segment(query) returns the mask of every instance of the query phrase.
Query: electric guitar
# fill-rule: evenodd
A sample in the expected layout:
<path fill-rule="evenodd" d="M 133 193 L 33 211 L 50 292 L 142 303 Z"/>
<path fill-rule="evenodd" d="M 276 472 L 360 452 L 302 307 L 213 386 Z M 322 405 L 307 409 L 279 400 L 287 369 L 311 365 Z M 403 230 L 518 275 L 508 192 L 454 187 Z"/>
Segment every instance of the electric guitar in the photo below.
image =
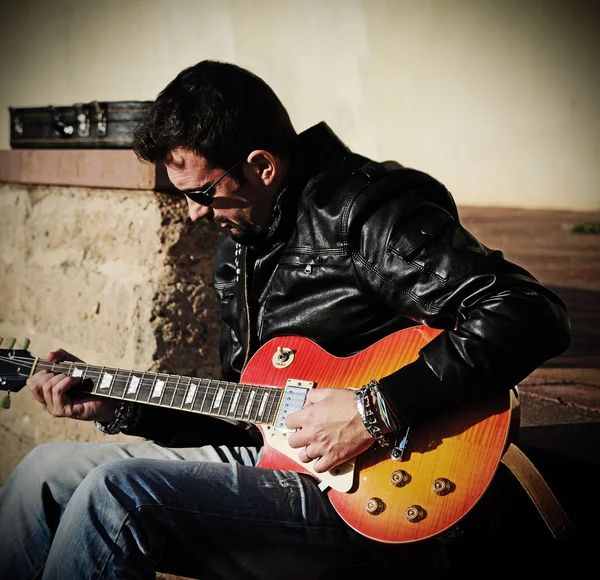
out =
<path fill-rule="evenodd" d="M 509 440 L 511 417 L 511 393 L 498 394 L 458 411 L 434 419 L 401 434 L 396 445 L 386 448 L 375 445 L 346 463 L 320 474 L 299 459 L 300 450 L 291 448 L 287 442 L 290 431 L 284 426 L 287 415 L 303 407 L 308 390 L 312 388 L 358 388 L 373 379 L 379 379 L 416 360 L 421 349 L 442 331 L 422 326 L 415 326 L 392 334 L 359 353 L 345 358 L 333 357 L 311 340 L 294 336 L 276 338 L 263 345 L 249 361 L 239 383 L 87 365 L 79 362 L 52 363 L 31 356 L 27 349 L 0 349 L 0 389 L 16 392 L 21 389 L 29 375 L 43 369 L 83 379 L 81 388 L 96 395 L 252 423 L 259 427 L 265 443 L 259 467 L 296 471 L 314 476 L 342 519 L 359 533 L 378 541 L 390 543 L 410 543 L 448 533 L 478 502 L 490 484 Z"/>

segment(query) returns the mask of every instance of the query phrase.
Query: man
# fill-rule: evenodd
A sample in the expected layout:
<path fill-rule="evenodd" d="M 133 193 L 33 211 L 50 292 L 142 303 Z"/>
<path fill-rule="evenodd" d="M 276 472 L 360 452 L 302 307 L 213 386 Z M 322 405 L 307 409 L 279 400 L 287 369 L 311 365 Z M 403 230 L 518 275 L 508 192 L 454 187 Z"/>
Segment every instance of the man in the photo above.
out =
<path fill-rule="evenodd" d="M 421 323 L 444 331 L 421 350 L 417 360 L 372 383 L 309 390 L 304 407 L 288 415 L 289 443 L 302 463 L 311 463 L 321 474 L 375 445 L 386 445 L 398 433 L 438 415 L 462 408 L 470 399 L 509 390 L 543 362 L 565 350 L 570 336 L 563 302 L 522 269 L 482 245 L 461 227 L 452 195 L 435 179 L 395 163 L 378 164 L 350 151 L 323 122 L 297 135 L 281 102 L 260 78 L 234 65 L 204 61 L 180 73 L 162 92 L 136 135 L 135 148 L 140 158 L 165 165 L 172 183 L 185 195 L 191 220 L 208 219 L 231 233 L 216 253 L 213 284 L 221 303 L 222 328 L 220 349 L 224 379 L 237 382 L 250 357 L 271 337 L 294 335 L 310 338 L 331 354 L 342 358 L 360 352 L 396 331 Z M 443 551 L 435 545 L 390 546 L 362 537 L 342 521 L 313 477 L 288 471 L 255 468 L 261 449 L 254 429 L 246 425 L 125 402 L 72 396 L 73 378 L 40 370 L 27 381 L 34 396 L 52 415 L 92 421 L 108 433 L 124 432 L 158 442 L 77 443 L 44 445 L 30 453 L 2 489 L 2 556 L 0 574 L 3 578 L 82 578 L 153 578 L 156 569 L 202 578 L 348 578 L 351 571 L 380 576 L 389 558 L 402 559 L 402 574 L 441 575 L 447 570 Z M 48 356 L 51 361 L 75 359 L 59 349 Z M 196 447 L 176 447 L 180 437 L 194 438 Z"/>

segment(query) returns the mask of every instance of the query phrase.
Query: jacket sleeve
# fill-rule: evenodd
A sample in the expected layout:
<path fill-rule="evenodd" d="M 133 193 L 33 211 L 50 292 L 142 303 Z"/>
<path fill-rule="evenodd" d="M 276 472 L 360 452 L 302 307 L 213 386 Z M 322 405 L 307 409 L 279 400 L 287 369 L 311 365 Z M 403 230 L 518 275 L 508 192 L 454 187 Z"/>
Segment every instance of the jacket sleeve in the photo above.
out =
<path fill-rule="evenodd" d="M 430 178 L 423 178 L 407 192 L 400 180 L 392 175 L 365 193 L 354 212 L 355 220 L 349 229 L 355 233 L 354 262 L 361 284 L 399 313 L 419 323 L 446 330 L 421 350 L 418 359 L 380 381 L 381 390 L 403 425 L 414 425 L 444 410 L 449 410 L 472 398 L 493 390 L 512 388 L 544 362 L 564 351 L 570 341 L 570 328 L 565 306 L 558 296 L 542 285 L 527 271 L 505 259 L 502 253 L 484 246 L 462 227 L 450 195 L 442 185 Z"/>
<path fill-rule="evenodd" d="M 124 431 L 125 434 L 152 440 L 162 445 L 173 447 L 181 447 L 209 445 L 248 445 L 253 446 L 262 445 L 262 440 L 260 434 L 253 430 L 243 428 L 235 424 L 214 417 L 172 409 L 167 409 L 150 405 L 143 405 L 140 420 L 134 429 Z"/>

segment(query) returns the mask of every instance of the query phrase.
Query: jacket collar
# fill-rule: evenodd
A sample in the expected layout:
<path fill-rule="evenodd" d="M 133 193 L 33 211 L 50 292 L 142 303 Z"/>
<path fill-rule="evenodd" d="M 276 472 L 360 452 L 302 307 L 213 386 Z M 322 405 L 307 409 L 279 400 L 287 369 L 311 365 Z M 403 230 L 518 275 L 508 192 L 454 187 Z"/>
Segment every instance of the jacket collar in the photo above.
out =
<path fill-rule="evenodd" d="M 319 174 L 328 166 L 349 156 L 352 152 L 339 138 L 326 123 L 323 121 L 298 134 L 290 155 L 289 172 L 284 185 L 275 203 L 271 225 L 265 242 L 270 246 L 289 231 L 284 222 L 295 216 L 295 210 L 299 197 L 311 178 Z"/>

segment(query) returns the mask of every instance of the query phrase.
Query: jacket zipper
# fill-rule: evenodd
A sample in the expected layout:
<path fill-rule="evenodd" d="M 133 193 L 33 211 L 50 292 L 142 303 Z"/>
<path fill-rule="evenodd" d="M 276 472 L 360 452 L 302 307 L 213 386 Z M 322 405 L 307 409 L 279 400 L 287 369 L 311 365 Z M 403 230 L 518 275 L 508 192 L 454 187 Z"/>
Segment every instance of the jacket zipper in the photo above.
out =
<path fill-rule="evenodd" d="M 244 361 L 242 367 L 242 373 L 249 361 L 250 343 L 250 338 L 251 334 L 250 329 L 250 317 L 248 296 L 247 277 L 247 266 L 246 262 L 247 248 L 237 244 L 237 249 L 239 249 L 239 261 L 236 265 L 236 275 L 240 275 L 244 277 L 242 279 L 244 298 L 244 310 L 246 314 L 246 339 Z"/>

